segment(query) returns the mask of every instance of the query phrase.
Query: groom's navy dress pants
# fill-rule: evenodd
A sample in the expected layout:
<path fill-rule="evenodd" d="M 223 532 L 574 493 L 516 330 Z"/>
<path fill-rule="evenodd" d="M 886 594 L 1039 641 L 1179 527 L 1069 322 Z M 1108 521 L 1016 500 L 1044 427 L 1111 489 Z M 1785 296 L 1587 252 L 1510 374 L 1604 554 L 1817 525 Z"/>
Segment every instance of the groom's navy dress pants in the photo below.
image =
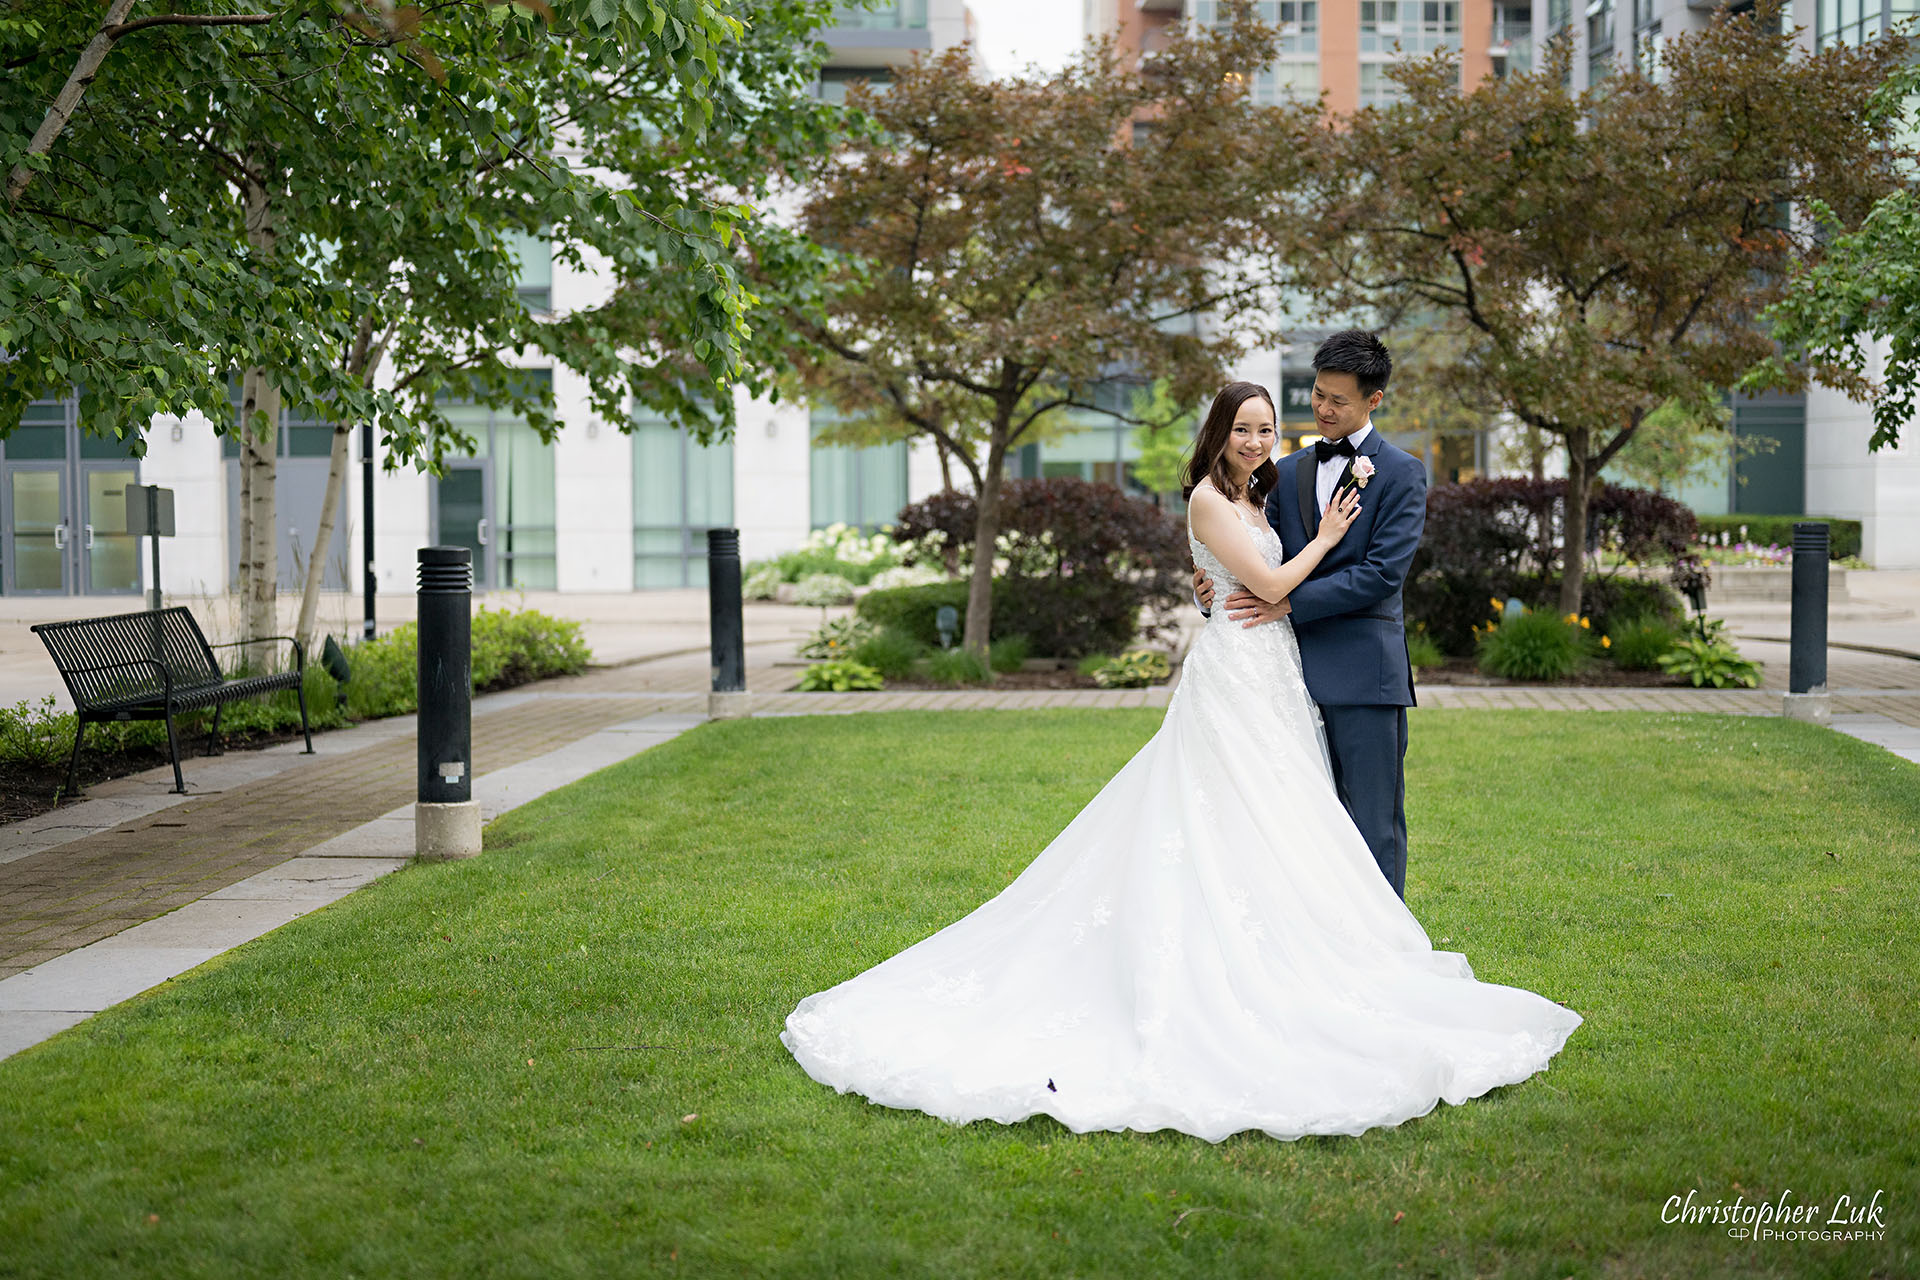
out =
<path fill-rule="evenodd" d="M 1385 705 L 1328 705 L 1320 708 L 1328 742 L 1333 778 L 1340 798 L 1369 847 L 1383 875 L 1403 901 L 1407 858 L 1407 833 L 1404 805 L 1404 758 L 1408 740 L 1406 707 Z"/>

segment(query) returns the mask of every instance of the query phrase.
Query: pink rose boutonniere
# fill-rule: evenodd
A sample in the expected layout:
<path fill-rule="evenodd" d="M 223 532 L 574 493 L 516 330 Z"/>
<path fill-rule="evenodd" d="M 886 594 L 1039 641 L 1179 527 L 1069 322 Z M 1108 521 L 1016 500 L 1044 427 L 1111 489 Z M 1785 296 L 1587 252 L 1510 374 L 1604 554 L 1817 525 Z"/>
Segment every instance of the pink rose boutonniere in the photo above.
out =
<path fill-rule="evenodd" d="M 1362 456 L 1355 459 L 1352 469 L 1352 477 L 1355 484 L 1358 488 L 1364 489 L 1375 472 L 1375 467 L 1370 457 Z"/>

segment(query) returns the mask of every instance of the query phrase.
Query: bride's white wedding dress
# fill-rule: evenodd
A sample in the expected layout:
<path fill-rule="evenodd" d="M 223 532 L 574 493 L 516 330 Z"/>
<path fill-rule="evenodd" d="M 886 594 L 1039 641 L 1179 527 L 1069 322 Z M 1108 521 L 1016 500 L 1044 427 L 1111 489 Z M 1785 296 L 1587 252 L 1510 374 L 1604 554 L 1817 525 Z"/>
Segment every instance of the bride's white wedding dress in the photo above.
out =
<path fill-rule="evenodd" d="M 1387 883 L 1334 792 L 1318 712 L 1307 695 L 1290 622 L 1245 628 L 1220 609 L 1193 646 L 1159 731 L 1006 890 L 958 922 L 840 985 L 803 999 L 780 1038 L 814 1080 L 886 1106 L 919 1110 L 954 1123 L 1051 1115 L 1073 1131 L 1174 1129 L 1214 1142 L 1248 1129 L 1285 1139 L 1390 1126 L 1542 1071 L 1582 1017 L 1528 990 L 1476 981 L 1464 955 L 1433 949 L 1424 930 Z M 1189 541 L 1222 598 L 1240 586 L 1203 544 Z M 1281 563 L 1280 539 L 1262 522 L 1246 522 L 1268 564 Z"/>

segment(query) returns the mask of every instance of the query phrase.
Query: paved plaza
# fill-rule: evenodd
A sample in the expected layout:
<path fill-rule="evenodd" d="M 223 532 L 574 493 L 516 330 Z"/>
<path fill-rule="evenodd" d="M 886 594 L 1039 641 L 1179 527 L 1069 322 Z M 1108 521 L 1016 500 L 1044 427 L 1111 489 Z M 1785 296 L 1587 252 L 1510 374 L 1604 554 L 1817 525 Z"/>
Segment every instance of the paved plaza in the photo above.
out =
<path fill-rule="evenodd" d="M 315 758 L 289 745 L 186 762 L 190 795 L 173 796 L 167 767 L 97 785 L 79 802 L 0 830 L 0 1057 L 6 1056 L 401 867 L 413 854 L 414 719 L 405 716 L 317 736 Z M 623 595 L 499 597 L 484 603 L 532 607 L 582 620 L 599 665 L 585 674 L 480 697 L 474 703 L 475 796 L 488 818 L 667 740 L 707 718 L 706 594 L 686 591 Z M 1836 728 L 1920 761 L 1920 574 L 1853 574 L 1855 606 L 1830 620 L 1829 680 Z M 796 693 L 796 643 L 821 622 L 820 610 L 753 604 L 747 610 L 748 680 L 753 715 L 842 714 L 895 710 L 1164 706 L 1171 690 Z M 1759 690 L 1422 686 L 1420 708 L 1517 708 L 1779 715 L 1788 671 L 1785 609 L 1758 607 L 1729 615 L 1729 629 L 1766 674 Z M 11 702 L 58 692 L 52 666 L 26 628 L 32 622 L 99 611 L 99 600 L 0 601 L 0 696 Z M 383 626 L 410 617 L 411 599 L 381 602 Z M 195 611 L 217 631 L 219 615 L 212 603 Z"/>

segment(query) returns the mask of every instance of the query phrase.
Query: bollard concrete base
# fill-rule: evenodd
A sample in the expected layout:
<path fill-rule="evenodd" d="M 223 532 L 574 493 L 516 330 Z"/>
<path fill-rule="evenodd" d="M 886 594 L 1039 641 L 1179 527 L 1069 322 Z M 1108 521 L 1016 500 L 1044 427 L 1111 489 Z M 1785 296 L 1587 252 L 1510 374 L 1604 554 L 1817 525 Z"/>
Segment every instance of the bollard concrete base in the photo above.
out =
<path fill-rule="evenodd" d="M 477 801 L 435 803 L 417 802 L 415 806 L 416 857 L 425 860 L 452 860 L 473 857 L 482 852 L 482 814 Z"/>
<path fill-rule="evenodd" d="M 751 714 L 750 693 L 743 691 L 713 692 L 709 693 L 708 716 L 712 719 L 750 718 Z"/>
<path fill-rule="evenodd" d="M 1831 697 L 1824 687 L 1804 693 L 1784 693 L 1783 714 L 1788 718 L 1821 725 L 1830 725 L 1832 716 Z"/>

